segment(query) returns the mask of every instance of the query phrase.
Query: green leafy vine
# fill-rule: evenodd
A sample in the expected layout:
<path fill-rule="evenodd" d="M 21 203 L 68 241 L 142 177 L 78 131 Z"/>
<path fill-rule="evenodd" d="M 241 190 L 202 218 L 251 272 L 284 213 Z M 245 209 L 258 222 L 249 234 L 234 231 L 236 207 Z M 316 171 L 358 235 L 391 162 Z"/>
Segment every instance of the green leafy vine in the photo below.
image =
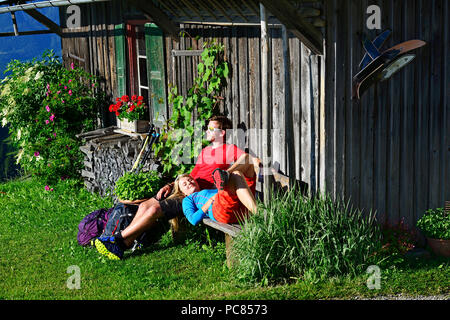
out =
<path fill-rule="evenodd" d="M 221 95 L 226 84 L 229 72 L 228 62 L 224 58 L 224 46 L 216 42 L 209 44 L 207 41 L 203 46 L 203 51 L 201 55 L 201 61 L 197 66 L 198 75 L 194 80 L 192 88 L 189 89 L 186 98 L 178 94 L 177 86 L 169 85 L 168 101 L 172 108 L 172 113 L 170 118 L 163 127 L 165 133 L 160 141 L 154 145 L 154 152 L 159 156 L 163 169 L 163 174 L 170 177 L 174 177 L 182 173 L 189 172 L 194 166 L 195 159 L 206 142 L 203 138 L 203 129 L 207 121 L 211 116 L 219 114 L 219 107 L 220 101 L 224 99 Z"/>

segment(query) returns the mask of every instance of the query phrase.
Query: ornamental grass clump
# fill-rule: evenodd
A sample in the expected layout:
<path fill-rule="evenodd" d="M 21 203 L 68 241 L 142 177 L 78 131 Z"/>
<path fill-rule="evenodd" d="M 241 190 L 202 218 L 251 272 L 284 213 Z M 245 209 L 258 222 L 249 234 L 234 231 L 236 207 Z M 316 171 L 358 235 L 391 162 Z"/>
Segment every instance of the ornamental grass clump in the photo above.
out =
<path fill-rule="evenodd" d="M 318 280 L 325 277 L 349 274 L 357 274 L 364 270 L 373 254 L 380 246 L 381 233 L 375 222 L 375 216 L 371 213 L 364 215 L 361 211 L 353 209 L 347 204 L 340 201 L 336 202 L 327 196 L 320 196 L 313 198 L 303 197 L 298 190 L 294 189 L 283 194 L 276 194 L 267 205 L 260 204 L 258 213 L 250 217 L 233 243 L 233 251 L 235 263 L 234 271 L 237 277 L 246 281 L 263 283 L 288 281 L 294 279 Z"/>

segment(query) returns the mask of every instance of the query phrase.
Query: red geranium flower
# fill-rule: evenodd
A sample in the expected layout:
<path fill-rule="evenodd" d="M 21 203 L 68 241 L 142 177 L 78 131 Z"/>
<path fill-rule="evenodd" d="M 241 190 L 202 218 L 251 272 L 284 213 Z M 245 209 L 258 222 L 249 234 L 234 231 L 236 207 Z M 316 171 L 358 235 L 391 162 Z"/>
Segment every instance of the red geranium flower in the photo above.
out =
<path fill-rule="evenodd" d="M 128 95 L 123 95 L 123 96 L 116 98 L 116 103 L 109 106 L 109 111 L 115 113 L 117 117 L 121 120 L 125 118 L 131 121 L 141 119 L 143 119 L 145 105 L 143 96 L 133 95 L 131 97 L 131 101 Z"/>

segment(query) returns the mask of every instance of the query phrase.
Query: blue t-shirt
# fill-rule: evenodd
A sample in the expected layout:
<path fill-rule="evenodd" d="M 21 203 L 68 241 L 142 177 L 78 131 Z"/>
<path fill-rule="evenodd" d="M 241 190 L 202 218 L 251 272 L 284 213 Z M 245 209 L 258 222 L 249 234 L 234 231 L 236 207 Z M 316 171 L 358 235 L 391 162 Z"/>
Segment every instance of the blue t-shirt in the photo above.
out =
<path fill-rule="evenodd" d="M 194 193 L 184 198 L 182 204 L 184 214 L 190 223 L 196 226 L 203 218 L 208 217 L 213 220 L 215 220 L 213 216 L 212 209 L 212 202 L 205 214 L 201 208 L 210 198 L 217 194 L 218 190 L 216 189 L 206 189 L 201 191 Z"/>

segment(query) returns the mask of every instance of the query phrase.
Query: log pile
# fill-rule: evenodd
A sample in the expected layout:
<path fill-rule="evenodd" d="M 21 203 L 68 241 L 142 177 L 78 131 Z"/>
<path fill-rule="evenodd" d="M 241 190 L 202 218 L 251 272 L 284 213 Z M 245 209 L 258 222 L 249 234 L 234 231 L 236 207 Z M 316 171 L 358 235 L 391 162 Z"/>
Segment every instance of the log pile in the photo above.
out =
<path fill-rule="evenodd" d="M 116 199 L 113 192 L 115 183 L 126 171 L 130 171 L 138 156 L 146 135 L 138 134 L 132 134 L 121 132 L 117 127 L 113 126 L 112 127 L 104 128 L 93 131 L 80 134 L 78 137 L 84 140 L 84 145 L 79 148 L 84 154 L 84 163 L 85 167 L 82 171 L 85 186 L 89 192 L 96 192 L 103 196 L 111 196 Z M 157 165 L 152 157 L 150 156 L 142 168 L 142 171 L 153 170 L 157 170 Z"/>

